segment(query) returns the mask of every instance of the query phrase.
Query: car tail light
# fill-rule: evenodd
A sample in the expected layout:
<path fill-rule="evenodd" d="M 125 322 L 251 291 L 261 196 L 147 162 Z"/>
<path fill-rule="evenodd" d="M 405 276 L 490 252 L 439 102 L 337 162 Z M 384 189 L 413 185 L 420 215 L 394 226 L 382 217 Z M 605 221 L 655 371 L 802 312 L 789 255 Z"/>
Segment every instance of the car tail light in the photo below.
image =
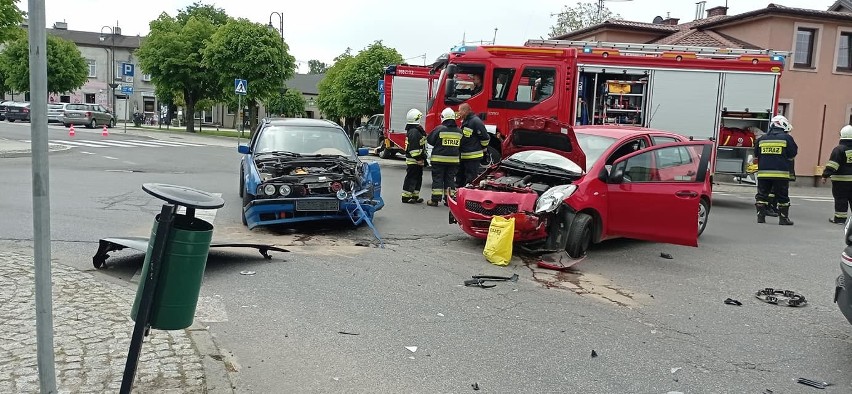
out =
<path fill-rule="evenodd" d="M 342 184 L 339 182 L 333 182 L 331 185 L 331 190 L 334 192 L 340 191 L 342 188 Z"/>
<path fill-rule="evenodd" d="M 29 109 L 27 108 L 23 108 L 23 112 L 27 113 L 28 111 L 29 113 Z"/>
<path fill-rule="evenodd" d="M 92 116 L 92 112 L 87 112 L 85 113 L 86 117 L 90 117 Z"/>

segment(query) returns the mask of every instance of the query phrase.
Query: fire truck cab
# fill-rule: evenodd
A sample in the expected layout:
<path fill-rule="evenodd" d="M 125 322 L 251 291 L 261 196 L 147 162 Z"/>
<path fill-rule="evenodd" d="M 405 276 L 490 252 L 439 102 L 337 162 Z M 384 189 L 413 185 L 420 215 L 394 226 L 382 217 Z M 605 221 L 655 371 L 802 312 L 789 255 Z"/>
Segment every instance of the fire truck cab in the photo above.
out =
<path fill-rule="evenodd" d="M 433 68 L 440 71 L 434 96 L 428 103 L 425 129 L 430 130 L 440 123 L 440 112 L 446 107 L 457 109 L 459 104 L 467 102 L 494 134 L 489 151 L 497 160 L 511 119 L 531 115 L 546 116 L 575 126 L 586 125 L 617 124 L 645 127 L 672 132 L 697 139 L 715 139 L 714 173 L 731 175 L 740 180 L 747 178 L 746 168 L 752 154 L 754 138 L 767 130 L 770 118 L 776 113 L 780 76 L 787 53 L 776 51 L 659 45 L 550 40 L 530 40 L 523 46 L 468 46 L 455 48 L 443 62 L 436 62 Z"/>

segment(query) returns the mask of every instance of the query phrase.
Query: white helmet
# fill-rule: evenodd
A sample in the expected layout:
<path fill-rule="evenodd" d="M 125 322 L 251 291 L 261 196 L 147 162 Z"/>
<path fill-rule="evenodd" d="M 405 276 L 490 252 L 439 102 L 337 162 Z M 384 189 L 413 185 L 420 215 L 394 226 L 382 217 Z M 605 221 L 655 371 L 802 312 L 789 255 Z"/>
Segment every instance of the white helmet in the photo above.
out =
<path fill-rule="evenodd" d="M 852 139 L 852 125 L 847 125 L 843 127 L 842 127 L 840 131 L 840 138 L 843 139 Z"/>
<path fill-rule="evenodd" d="M 419 124 L 421 119 L 422 119 L 422 112 L 415 108 L 408 110 L 406 117 L 406 120 L 407 124 Z"/>
<path fill-rule="evenodd" d="M 450 107 L 444 109 L 441 113 L 441 120 L 442 122 L 448 120 L 456 120 L 456 114 Z"/>
<path fill-rule="evenodd" d="M 793 127 L 792 125 L 786 117 L 782 115 L 777 115 L 771 119 L 771 126 L 780 128 L 787 132 L 792 131 Z"/>

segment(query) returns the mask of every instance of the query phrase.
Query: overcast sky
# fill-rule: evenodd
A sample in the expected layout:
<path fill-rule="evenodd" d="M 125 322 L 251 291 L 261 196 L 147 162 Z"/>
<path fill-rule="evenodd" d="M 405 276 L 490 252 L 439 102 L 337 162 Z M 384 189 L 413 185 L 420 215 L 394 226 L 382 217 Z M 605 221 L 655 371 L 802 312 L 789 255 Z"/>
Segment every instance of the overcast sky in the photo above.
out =
<path fill-rule="evenodd" d="M 459 1 L 435 0 L 418 3 L 374 0 L 318 0 L 302 1 L 244 0 L 203 1 L 224 9 L 229 15 L 267 24 L 273 11 L 284 13 L 284 35 L 292 53 L 301 64 L 300 72 L 307 72 L 307 60 L 316 59 L 331 63 L 333 58 L 350 46 L 356 52 L 376 40 L 382 40 L 385 45 L 396 48 L 410 63 L 420 64 L 432 62 L 451 47 L 460 44 L 464 36 L 467 41 L 491 41 L 496 34 L 496 43 L 503 45 L 521 45 L 529 38 L 547 37 L 550 27 L 564 4 L 575 5 L 577 1 L 527 0 L 463 0 Z M 177 10 L 191 4 L 194 0 L 148 0 L 135 2 L 92 0 L 46 0 L 47 26 L 51 27 L 54 22 L 65 21 L 71 30 L 100 31 L 103 26 L 118 23 L 124 35 L 147 35 L 149 22 L 163 12 L 175 15 Z M 656 16 L 680 18 L 681 23 L 695 18 L 696 0 L 608 0 L 605 5 L 628 20 L 651 22 Z M 771 0 L 729 0 L 729 15 L 767 7 Z M 786 6 L 826 10 L 835 0 L 779 0 L 773 2 Z M 725 6 L 726 0 L 708 0 L 705 7 Z M 20 0 L 19 8 L 27 10 L 28 0 Z M 278 15 L 272 15 L 273 25 L 279 27 Z M 597 0 L 582 0 L 584 2 L 597 4 Z"/>

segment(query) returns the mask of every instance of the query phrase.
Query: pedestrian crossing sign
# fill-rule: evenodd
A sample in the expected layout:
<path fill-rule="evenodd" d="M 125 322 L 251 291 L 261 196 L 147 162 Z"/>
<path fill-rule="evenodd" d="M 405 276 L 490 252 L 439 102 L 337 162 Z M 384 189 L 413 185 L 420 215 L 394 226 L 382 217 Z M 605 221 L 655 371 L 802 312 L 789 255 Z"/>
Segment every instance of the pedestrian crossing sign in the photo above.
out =
<path fill-rule="evenodd" d="M 247 81 L 242 79 L 235 79 L 235 93 L 239 95 L 243 95 L 247 94 Z"/>

